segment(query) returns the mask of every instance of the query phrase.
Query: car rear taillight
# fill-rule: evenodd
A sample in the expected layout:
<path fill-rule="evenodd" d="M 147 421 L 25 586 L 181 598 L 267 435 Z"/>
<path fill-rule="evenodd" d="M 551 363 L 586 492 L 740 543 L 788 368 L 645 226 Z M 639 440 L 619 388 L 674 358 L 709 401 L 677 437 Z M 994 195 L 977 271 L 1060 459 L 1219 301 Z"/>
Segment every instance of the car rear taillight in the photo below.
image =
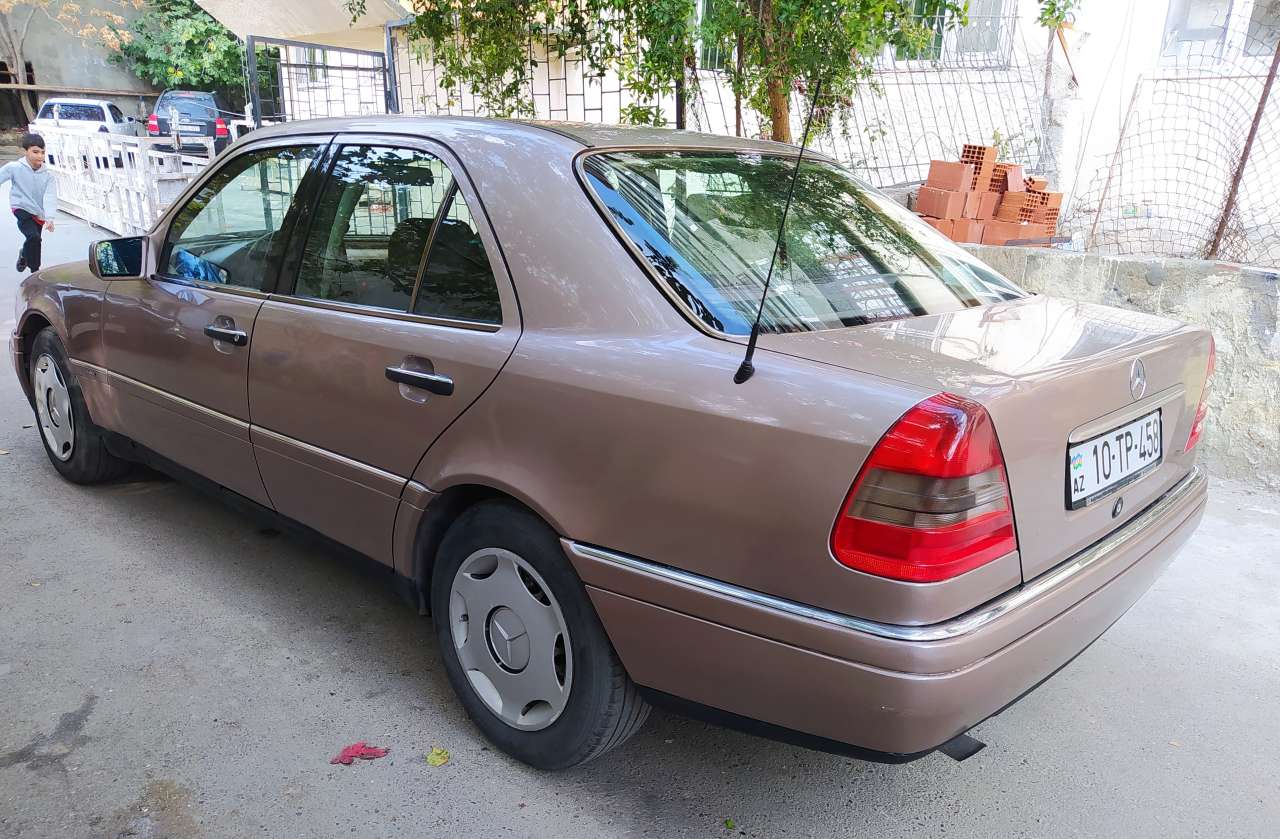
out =
<path fill-rule="evenodd" d="M 991 417 L 982 405 L 946 392 L 922 401 L 902 416 L 875 446 L 851 488 L 831 535 L 831 548 L 837 560 L 845 566 L 877 576 L 914 582 L 931 582 L 952 578 L 1018 549 L 1004 462 Z"/>
<path fill-rule="evenodd" d="M 1210 346 L 1206 377 L 1202 393 L 1184 451 L 1184 453 L 1189 452 L 1195 447 L 1202 435 L 1204 423 L 1207 417 L 1207 401 L 1209 396 L 1212 377 L 1216 366 L 1216 344 L 1210 335 Z"/>
<path fill-rule="evenodd" d="M 157 115 L 153 113 L 149 115 L 146 124 L 146 130 L 149 135 L 158 135 L 160 131 Z"/>
<path fill-rule="evenodd" d="M 222 118 L 219 117 L 214 120 L 214 132 L 215 136 L 220 138 L 229 136 L 229 132 L 228 127 Z"/>

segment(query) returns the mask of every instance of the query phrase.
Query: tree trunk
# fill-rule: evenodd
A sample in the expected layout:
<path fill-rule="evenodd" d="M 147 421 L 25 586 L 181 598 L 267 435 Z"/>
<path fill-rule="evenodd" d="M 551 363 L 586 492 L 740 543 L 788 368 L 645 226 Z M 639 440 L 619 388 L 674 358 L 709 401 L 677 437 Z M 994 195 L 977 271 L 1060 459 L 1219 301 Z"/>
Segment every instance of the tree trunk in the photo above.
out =
<path fill-rule="evenodd" d="M 736 37 L 735 65 L 736 69 L 734 84 L 735 137 L 743 137 L 743 126 L 742 99 L 740 87 L 743 76 L 744 48 L 745 50 L 743 34 L 739 31 Z"/>
<path fill-rule="evenodd" d="M 3 58 L 9 66 L 11 76 L 15 82 L 22 83 L 31 81 L 27 78 L 23 47 L 27 30 L 35 10 L 29 12 L 20 34 L 15 32 L 8 14 L 0 14 L 0 48 L 3 52 Z M 31 105 L 30 97 L 26 91 L 18 90 L 13 92 L 21 107 L 27 123 L 31 122 L 36 117 L 36 109 Z"/>
<path fill-rule="evenodd" d="M 769 75 L 766 84 L 767 101 L 771 125 L 771 139 L 780 142 L 791 143 L 789 96 L 790 78 L 786 67 L 777 60 L 777 36 L 773 0 L 762 0 L 759 15 L 759 25 L 763 34 L 763 65 Z"/>
<path fill-rule="evenodd" d="M 790 119 L 789 95 L 788 86 L 784 80 L 775 78 L 767 81 L 767 90 L 771 124 L 771 140 L 790 144 L 793 140 L 791 132 Z"/>
<path fill-rule="evenodd" d="M 1044 106 L 1042 132 L 1046 142 L 1045 153 L 1042 157 L 1042 173 L 1054 183 L 1059 179 L 1056 162 L 1056 144 L 1052 135 L 1054 120 L 1053 77 L 1053 60 L 1056 30 L 1048 29 L 1049 33 L 1045 59 L 1043 93 Z"/>

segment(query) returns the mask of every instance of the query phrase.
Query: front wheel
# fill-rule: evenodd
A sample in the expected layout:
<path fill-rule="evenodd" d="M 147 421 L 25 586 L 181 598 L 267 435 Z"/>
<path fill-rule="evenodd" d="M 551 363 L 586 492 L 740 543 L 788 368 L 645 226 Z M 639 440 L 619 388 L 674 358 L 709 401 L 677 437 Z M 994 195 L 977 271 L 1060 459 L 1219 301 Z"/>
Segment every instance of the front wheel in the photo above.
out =
<path fill-rule="evenodd" d="M 128 471 L 129 463 L 116 457 L 107 450 L 102 432 L 91 420 L 79 387 L 70 371 L 66 353 L 55 331 L 48 326 L 37 335 L 32 347 L 30 373 L 33 395 L 33 405 L 43 444 L 51 463 L 64 478 L 78 484 L 95 484 L 117 477 Z"/>
<path fill-rule="evenodd" d="M 621 744 L 641 727 L 649 712 L 608 640 L 581 583 L 565 557 L 555 532 L 528 510 L 510 502 L 484 502 L 465 511 L 447 533 L 432 573 L 432 618 L 449 679 L 468 714 L 489 740 L 509 755 L 540 769 L 562 769 L 582 764 Z"/>

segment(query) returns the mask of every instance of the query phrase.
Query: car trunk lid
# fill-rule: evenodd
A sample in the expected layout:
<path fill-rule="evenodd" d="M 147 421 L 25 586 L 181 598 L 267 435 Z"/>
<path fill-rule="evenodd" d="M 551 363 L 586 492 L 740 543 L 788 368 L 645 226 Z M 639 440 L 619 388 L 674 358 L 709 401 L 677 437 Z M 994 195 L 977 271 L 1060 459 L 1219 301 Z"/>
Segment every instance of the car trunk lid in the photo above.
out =
<path fill-rule="evenodd" d="M 1210 342 L 1208 332 L 1159 317 L 1038 295 L 1010 302 L 837 330 L 761 335 L 760 347 L 965 397 L 984 405 L 992 417 L 1006 463 L 1024 579 L 1033 578 L 1101 538 L 1141 511 L 1190 470 L 1195 454 L 1183 452 L 1205 382 Z M 1163 452 L 1159 464 L 1134 480 L 1077 509 L 1069 509 L 1067 448 L 1159 410 Z M 1131 383 L 1135 360 L 1141 360 L 1146 385 L 1136 399 Z"/>

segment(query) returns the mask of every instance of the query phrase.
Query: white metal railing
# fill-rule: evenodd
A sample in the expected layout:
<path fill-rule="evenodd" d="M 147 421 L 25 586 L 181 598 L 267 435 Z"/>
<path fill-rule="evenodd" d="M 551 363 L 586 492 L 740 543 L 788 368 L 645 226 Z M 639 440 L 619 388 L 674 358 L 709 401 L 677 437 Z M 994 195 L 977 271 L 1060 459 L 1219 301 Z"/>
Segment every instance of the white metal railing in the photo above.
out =
<path fill-rule="evenodd" d="M 214 139 L 183 136 L 178 145 L 173 137 L 137 137 L 59 127 L 44 126 L 39 132 L 45 140 L 48 165 L 55 176 L 60 209 L 121 235 L 135 235 L 147 232 L 172 201 L 208 166 L 215 156 Z M 202 146 L 204 154 L 183 154 L 172 149 Z"/>

